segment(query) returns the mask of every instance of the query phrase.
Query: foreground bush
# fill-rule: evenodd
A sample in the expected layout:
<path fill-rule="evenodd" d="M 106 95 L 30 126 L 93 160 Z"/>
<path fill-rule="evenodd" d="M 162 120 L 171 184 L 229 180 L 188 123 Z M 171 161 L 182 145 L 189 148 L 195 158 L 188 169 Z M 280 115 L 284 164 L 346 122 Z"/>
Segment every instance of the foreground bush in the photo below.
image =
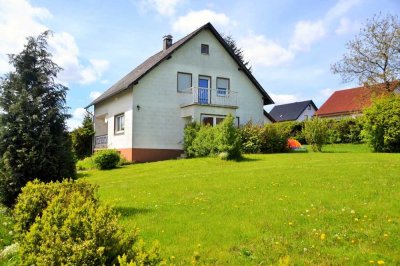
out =
<path fill-rule="evenodd" d="M 135 265 L 156 265 L 162 261 L 159 255 L 159 249 L 157 245 L 147 252 L 142 242 L 138 240 L 136 234 L 125 232 L 118 223 L 118 215 L 110 208 L 100 204 L 96 195 L 96 187 L 86 183 L 64 182 L 62 183 L 43 184 L 38 182 L 30 183 L 23 190 L 16 206 L 16 228 L 20 245 L 19 250 L 22 265 L 110 265 L 117 264 L 119 260 L 123 262 L 128 261 Z M 36 203 L 29 207 L 29 201 Z M 32 216 L 36 215 L 32 223 Z M 25 211 L 27 215 L 23 216 Z"/>
<path fill-rule="evenodd" d="M 370 107 L 364 110 L 364 129 L 363 133 L 367 141 L 376 152 L 400 152 L 400 96 L 393 95 L 377 99 L 373 103 Z"/>
<path fill-rule="evenodd" d="M 101 170 L 110 169 L 116 168 L 121 159 L 119 154 L 118 151 L 110 149 L 105 149 L 107 150 L 101 150 L 94 153 L 93 158 L 93 162 L 96 167 L 97 168 Z"/>
<path fill-rule="evenodd" d="M 221 123 L 214 127 L 207 125 L 203 126 L 199 126 L 195 124 L 188 125 L 185 129 L 184 134 L 184 148 L 188 157 L 194 157 L 215 156 L 221 153 L 227 153 L 226 159 L 236 159 L 241 157 L 241 139 L 238 130 L 234 125 L 234 116 L 228 115 Z"/>
<path fill-rule="evenodd" d="M 327 121 L 323 119 L 315 118 L 308 120 L 305 121 L 304 126 L 303 133 L 308 144 L 312 147 L 313 151 L 322 151 L 322 146 L 327 142 L 328 132 Z"/>

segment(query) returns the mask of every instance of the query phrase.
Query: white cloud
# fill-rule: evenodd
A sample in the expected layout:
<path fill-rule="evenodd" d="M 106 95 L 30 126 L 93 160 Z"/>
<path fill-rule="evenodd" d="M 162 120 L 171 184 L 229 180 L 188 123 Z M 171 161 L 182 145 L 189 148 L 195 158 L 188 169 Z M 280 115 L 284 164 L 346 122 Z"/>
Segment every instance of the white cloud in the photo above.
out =
<path fill-rule="evenodd" d="M 287 94 L 279 94 L 269 93 L 269 94 L 275 103 L 276 105 L 288 103 L 292 103 L 298 101 L 298 97 L 297 95 Z"/>
<path fill-rule="evenodd" d="M 338 0 L 336 4 L 326 13 L 325 18 L 326 21 L 330 21 L 338 18 L 346 14 L 350 9 L 362 1 L 360 0 Z"/>
<path fill-rule="evenodd" d="M 13 54 L 18 53 L 23 49 L 27 36 L 36 36 L 49 28 L 42 22 L 52 17 L 51 13 L 46 8 L 34 7 L 26 0 L 0 0 L 0 34 L 1 38 L 0 47 L 0 75 L 13 69 L 8 64 L 8 57 L 4 54 Z M 102 74 L 108 67 L 108 62 L 103 60 L 90 60 L 85 64 L 81 64 L 79 56 L 79 49 L 74 38 L 71 34 L 65 32 L 56 33 L 48 40 L 49 48 L 53 55 L 53 59 L 58 65 L 64 69 L 59 75 L 59 80 L 64 83 L 73 82 L 85 84 L 95 81 L 100 78 Z"/>
<path fill-rule="evenodd" d="M 208 9 L 197 11 L 191 11 L 187 14 L 183 16 L 177 18 L 172 24 L 173 31 L 178 33 L 185 34 L 189 33 L 203 25 L 209 22 L 211 22 L 214 26 L 223 28 L 227 28 L 236 25 L 236 22 L 229 18 L 226 14 L 222 13 L 217 13 L 213 11 Z"/>
<path fill-rule="evenodd" d="M 142 10 L 146 11 L 150 10 L 154 10 L 158 13 L 163 16 L 172 16 L 175 14 L 176 10 L 185 0 L 142 0 L 139 2 L 139 6 Z"/>
<path fill-rule="evenodd" d="M 271 40 L 268 40 L 265 36 L 261 35 L 256 35 L 250 34 L 244 38 L 239 41 L 239 45 L 243 48 L 245 58 L 250 61 L 252 65 L 259 66 L 266 66 L 264 67 L 276 66 L 284 64 L 294 59 L 294 53 L 287 49 L 281 46 L 277 43 Z"/>
<path fill-rule="evenodd" d="M 325 27 L 323 21 L 312 22 L 310 21 L 300 21 L 296 24 L 294 33 L 291 41 L 290 48 L 294 50 L 303 51 L 308 51 L 313 43 L 319 40 L 325 36 L 326 32 Z"/>
<path fill-rule="evenodd" d="M 71 130 L 72 130 L 81 126 L 83 119 L 84 118 L 86 114 L 86 110 L 83 108 L 77 108 L 73 111 L 72 116 L 67 122 L 67 125 L 70 131 Z"/>
<path fill-rule="evenodd" d="M 333 93 L 335 90 L 331 88 L 324 88 L 326 89 L 322 89 L 320 92 L 321 95 L 325 97 L 330 97 Z"/>
<path fill-rule="evenodd" d="M 91 91 L 90 93 L 90 97 L 92 101 L 99 97 L 102 93 L 97 91 Z"/>
<path fill-rule="evenodd" d="M 346 18 L 341 18 L 339 27 L 335 30 L 335 31 L 337 35 L 341 35 L 358 32 L 361 27 L 361 23 L 357 21 L 351 21 L 350 19 Z"/>

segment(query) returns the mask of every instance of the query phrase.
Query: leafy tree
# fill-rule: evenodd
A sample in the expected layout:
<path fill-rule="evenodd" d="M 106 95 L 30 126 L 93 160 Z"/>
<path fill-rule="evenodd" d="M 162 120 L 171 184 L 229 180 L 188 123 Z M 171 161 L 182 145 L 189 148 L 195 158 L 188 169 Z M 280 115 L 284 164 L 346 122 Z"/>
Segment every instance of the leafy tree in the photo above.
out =
<path fill-rule="evenodd" d="M 398 16 L 388 14 L 385 18 L 380 15 L 376 15 L 370 20 L 368 20 L 364 28 L 362 28 L 358 36 L 353 40 L 346 44 L 348 51 L 339 62 L 332 65 L 331 69 L 334 74 L 340 74 L 344 82 L 349 82 L 358 79 L 360 84 L 371 85 L 383 83 L 386 90 L 390 91 L 398 85 L 398 81 L 400 77 L 400 25 Z"/>
<path fill-rule="evenodd" d="M 16 69 L 0 80 L 0 107 L 3 111 L 0 118 L 0 200 L 7 206 L 13 205 L 23 186 L 28 182 L 36 178 L 46 182 L 75 176 L 75 167 L 71 147 L 71 143 L 66 128 L 66 119 L 70 117 L 67 113 L 66 100 L 67 87 L 55 82 L 58 72 L 62 69 L 51 60 L 51 55 L 47 50 L 47 38 L 51 32 L 47 31 L 37 37 L 29 37 L 23 51 L 19 54 L 9 56 L 10 63 Z"/>
<path fill-rule="evenodd" d="M 244 58 L 243 49 L 237 46 L 237 44 L 233 37 L 230 35 L 222 35 L 223 38 L 228 45 L 233 51 L 234 53 L 240 60 L 247 69 L 251 72 L 252 72 L 252 68 L 249 61 L 246 61 Z"/>
<path fill-rule="evenodd" d="M 91 117 L 88 113 L 84 118 L 84 119 L 81 126 L 72 131 L 71 134 L 72 146 L 77 159 L 83 159 L 83 158 L 91 156 L 92 152 L 92 143 L 93 139 L 92 139 L 95 133 L 94 131 L 93 122 Z"/>

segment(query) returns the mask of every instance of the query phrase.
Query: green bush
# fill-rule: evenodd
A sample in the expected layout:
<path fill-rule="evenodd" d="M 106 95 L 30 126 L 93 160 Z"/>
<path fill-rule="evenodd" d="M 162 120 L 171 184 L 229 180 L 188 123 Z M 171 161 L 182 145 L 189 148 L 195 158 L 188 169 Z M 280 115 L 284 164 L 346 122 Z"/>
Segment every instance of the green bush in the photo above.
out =
<path fill-rule="evenodd" d="M 277 123 L 275 124 L 266 124 L 262 130 L 261 139 L 261 153 L 270 153 L 287 152 L 289 149 L 287 143 L 287 141 L 290 136 L 290 132 L 284 124 Z"/>
<path fill-rule="evenodd" d="M 76 167 L 78 171 L 87 170 L 91 170 L 96 168 L 96 166 L 93 161 L 93 157 L 87 157 L 82 160 L 77 161 L 76 166 Z"/>
<path fill-rule="evenodd" d="M 138 265 L 155 265 L 161 262 L 158 246 L 148 251 L 144 249 L 142 242 L 138 240 L 135 232 L 127 234 L 118 223 L 118 215 L 110 208 L 100 204 L 96 195 L 96 187 L 86 183 L 65 181 L 61 183 L 53 183 L 45 184 L 37 182 L 28 183 L 19 197 L 15 212 L 19 241 L 20 245 L 19 250 L 22 265 L 114 265 L 122 258 Z M 30 201 L 34 202 L 33 206 L 29 206 Z"/>
<path fill-rule="evenodd" d="M 242 144 L 242 151 L 245 153 L 259 153 L 261 152 L 262 140 L 263 127 L 259 125 L 255 124 L 254 124 L 250 121 L 240 129 L 241 140 Z"/>
<path fill-rule="evenodd" d="M 188 158 L 189 157 L 195 157 L 195 151 L 193 148 L 193 142 L 196 137 L 197 132 L 200 130 L 200 124 L 194 122 L 185 126 L 184 133 L 184 150 Z"/>
<path fill-rule="evenodd" d="M 215 156 L 219 154 L 225 152 L 228 154 L 228 159 L 235 159 L 241 157 L 241 138 L 238 130 L 234 125 L 234 118 L 229 114 L 221 123 L 214 127 L 208 125 L 200 126 L 196 124 L 191 124 L 186 127 L 184 133 L 184 147 L 188 157 L 194 157 Z"/>
<path fill-rule="evenodd" d="M 82 195 L 90 201 L 97 202 L 98 200 L 95 194 L 97 187 L 84 182 L 71 182 L 67 181 L 59 182 L 51 182 L 46 184 L 42 183 L 37 180 L 32 181 L 34 182 L 30 182 L 23 188 L 21 193 L 18 198 L 13 212 L 15 223 L 14 228 L 16 239 L 21 240 L 31 227 L 35 221 L 36 217 L 40 217 L 52 199 L 60 193 L 67 194 L 78 191 Z"/>
<path fill-rule="evenodd" d="M 107 150 L 101 150 L 96 152 L 93 156 L 93 161 L 96 167 L 97 168 L 101 170 L 108 169 L 112 169 L 117 167 L 119 162 L 120 162 L 120 155 L 118 151 L 110 149 L 105 149 Z"/>
<path fill-rule="evenodd" d="M 308 144 L 312 147 L 313 151 L 319 151 L 319 153 L 322 149 L 323 144 L 327 143 L 328 133 L 327 120 L 324 119 L 314 118 L 313 119 L 305 121 L 304 126 L 303 133 Z"/>
<path fill-rule="evenodd" d="M 361 143 L 362 141 L 361 131 L 363 126 L 360 117 L 355 118 L 332 119 L 327 122 L 328 130 L 327 132 L 328 136 L 327 143 Z"/>
<path fill-rule="evenodd" d="M 238 128 L 234 124 L 234 118 L 232 115 L 228 115 L 222 122 L 215 127 L 215 134 L 216 142 L 218 153 L 227 153 L 227 159 L 237 159 L 241 157 L 241 140 Z"/>
<path fill-rule="evenodd" d="M 376 99 L 370 107 L 364 110 L 364 125 L 363 134 L 368 142 L 376 152 L 400 152 L 400 96 L 396 95 L 389 96 Z"/>

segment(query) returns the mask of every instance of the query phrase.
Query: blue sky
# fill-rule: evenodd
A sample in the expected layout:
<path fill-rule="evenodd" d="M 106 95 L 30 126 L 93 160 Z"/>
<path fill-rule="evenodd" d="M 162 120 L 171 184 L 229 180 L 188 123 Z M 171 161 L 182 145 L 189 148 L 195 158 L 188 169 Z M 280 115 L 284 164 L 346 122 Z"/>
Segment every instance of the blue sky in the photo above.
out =
<path fill-rule="evenodd" d="M 256 78 L 277 104 L 312 99 L 319 107 L 334 90 L 356 86 L 356 83 L 343 84 L 338 76 L 333 75 L 330 71 L 330 65 L 340 59 L 342 54 L 346 51 L 345 44 L 357 34 L 367 19 L 378 13 L 387 14 L 400 14 L 400 0 L 350 0 L 302 1 L 296 0 L 240 1 L 156 0 L 118 0 L 110 1 L 88 0 L 73 1 L 35 0 L 0 0 L 0 75 L 12 70 L 7 63 L 7 54 L 21 51 L 26 37 L 38 34 L 49 28 L 55 33 L 49 41 L 49 46 L 54 56 L 54 61 L 65 69 L 59 76 L 60 81 L 69 87 L 67 102 L 74 117 L 67 123 L 72 129 L 80 124 L 84 113 L 83 107 L 89 104 L 92 99 L 108 88 L 148 57 L 160 50 L 162 46 L 162 36 L 170 34 L 177 40 L 207 22 L 211 22 L 220 33 L 230 34 L 235 38 L 253 67 L 253 73 Z"/>

